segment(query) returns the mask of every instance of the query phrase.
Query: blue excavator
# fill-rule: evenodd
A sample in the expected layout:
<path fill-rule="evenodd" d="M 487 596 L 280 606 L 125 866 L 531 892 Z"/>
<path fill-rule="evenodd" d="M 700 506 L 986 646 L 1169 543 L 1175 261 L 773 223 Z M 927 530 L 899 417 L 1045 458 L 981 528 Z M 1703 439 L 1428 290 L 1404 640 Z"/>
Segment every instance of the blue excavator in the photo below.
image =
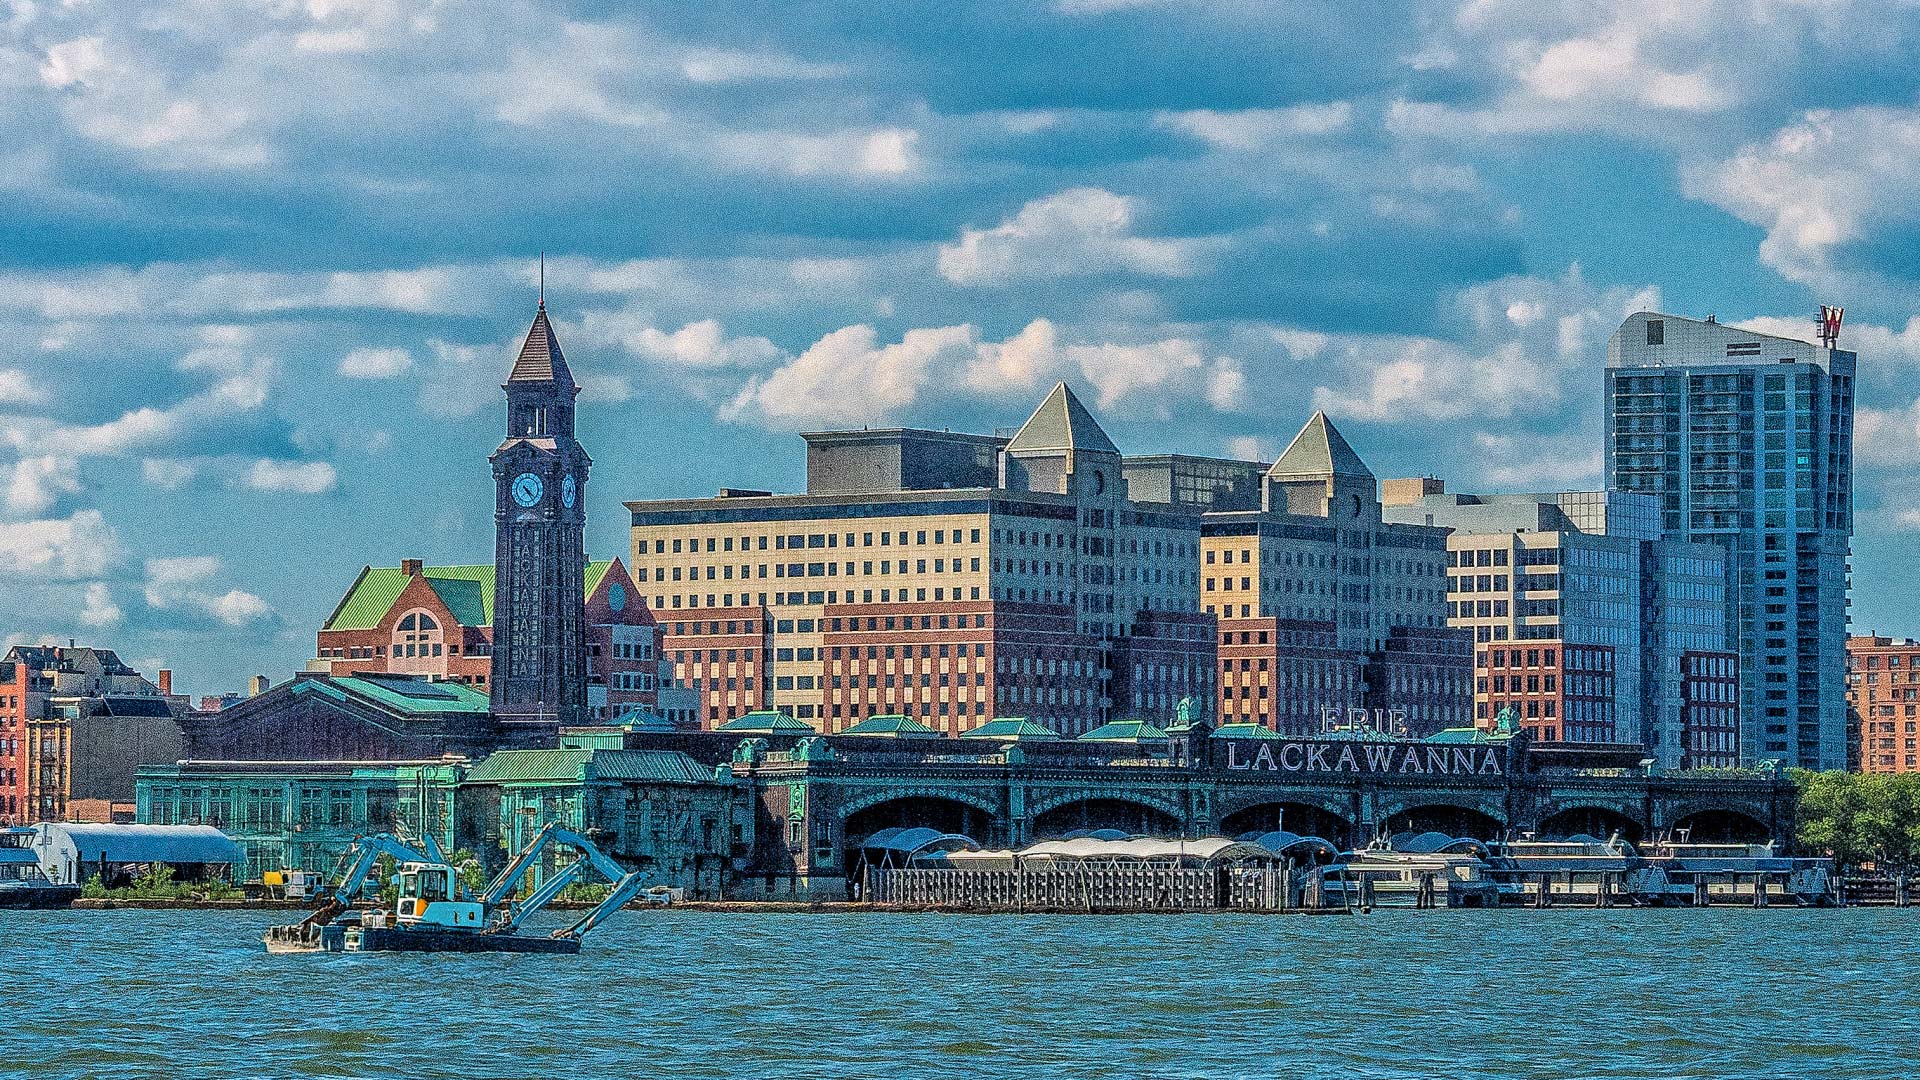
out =
<path fill-rule="evenodd" d="M 549 823 L 475 896 L 461 884 L 459 869 L 451 865 L 431 836 L 418 846 L 389 833 L 358 838 L 343 858 L 335 884 L 320 891 L 320 907 L 302 922 L 270 928 L 263 940 L 269 953 L 410 951 L 578 953 L 583 936 L 632 899 L 645 884 L 640 873 L 627 871 L 582 835 Z M 520 933 L 526 920 L 591 871 L 611 884 L 608 895 L 578 920 L 545 936 Z M 391 912 L 357 907 L 355 903 L 382 855 L 393 858 L 398 896 Z M 549 848 L 570 847 L 579 855 L 549 876 L 526 899 L 514 899 L 524 877 Z"/>

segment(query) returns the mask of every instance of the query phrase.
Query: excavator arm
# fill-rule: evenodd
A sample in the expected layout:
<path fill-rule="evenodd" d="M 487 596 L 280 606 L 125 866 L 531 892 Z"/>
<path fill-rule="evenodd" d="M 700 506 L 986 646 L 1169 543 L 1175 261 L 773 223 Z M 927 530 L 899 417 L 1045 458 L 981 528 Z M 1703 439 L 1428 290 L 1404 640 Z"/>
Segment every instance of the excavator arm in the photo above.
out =
<path fill-rule="evenodd" d="M 439 862 L 390 834 L 375 834 L 356 839 L 343 858 L 337 883 L 320 893 L 322 905 L 299 925 L 304 929 L 328 924 L 349 908 L 377 864 L 380 854 L 390 855 L 399 863 Z M 437 853 L 438 846 L 429 837 L 428 846 Z"/>
<path fill-rule="evenodd" d="M 513 933 L 532 913 L 541 909 L 590 867 L 612 885 L 612 890 L 602 902 L 573 924 L 553 934 L 556 938 L 579 938 L 633 898 L 644 885 L 643 874 L 628 871 L 582 835 L 551 823 L 542 828 L 529 843 L 488 886 L 481 900 L 491 908 L 502 904 L 528 869 L 549 845 L 559 844 L 574 848 L 581 856 L 548 878 L 524 903 L 513 906 L 509 914 L 497 924 L 497 932 Z"/>

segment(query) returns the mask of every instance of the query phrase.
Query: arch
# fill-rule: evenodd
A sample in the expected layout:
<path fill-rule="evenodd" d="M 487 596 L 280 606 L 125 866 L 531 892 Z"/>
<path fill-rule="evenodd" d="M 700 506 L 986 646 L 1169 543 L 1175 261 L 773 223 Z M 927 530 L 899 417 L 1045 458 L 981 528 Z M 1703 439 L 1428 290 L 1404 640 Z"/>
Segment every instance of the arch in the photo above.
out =
<path fill-rule="evenodd" d="M 1035 819 L 1065 805 L 1092 800 L 1103 800 L 1130 803 L 1160 811 L 1176 819 L 1184 819 L 1186 812 L 1184 807 L 1174 801 L 1144 792 L 1125 790 L 1078 790 L 1059 792 L 1030 800 L 1027 807 L 1028 815 Z"/>
<path fill-rule="evenodd" d="M 867 801 L 865 805 L 853 806 L 842 811 L 844 842 L 850 851 L 857 848 L 865 838 L 886 829 L 929 829 L 941 834 L 959 834 L 982 842 L 992 834 L 995 818 L 994 812 L 972 800 L 953 797 L 950 793 L 914 792 L 895 793 L 892 797 Z"/>
<path fill-rule="evenodd" d="M 1488 840 L 1497 838 L 1507 830 L 1503 817 L 1490 813 L 1477 803 L 1412 799 L 1388 812 L 1383 812 L 1377 825 L 1382 832 L 1389 834 L 1408 832 L 1440 832 L 1452 837 Z"/>
<path fill-rule="evenodd" d="M 1577 803 L 1559 807 L 1540 820 L 1538 834 L 1541 839 L 1564 839 L 1577 834 L 1584 834 L 1605 839 L 1617 833 L 1630 844 L 1639 845 L 1645 837 L 1645 827 L 1639 819 L 1613 806 L 1596 803 Z"/>
<path fill-rule="evenodd" d="M 1345 813 L 1332 813 L 1320 805 L 1277 799 L 1272 801 L 1248 804 L 1222 816 L 1220 832 L 1226 836 L 1239 836 L 1251 832 L 1284 831 L 1306 836 L 1318 836 L 1336 844 L 1351 844 L 1353 823 Z"/>
<path fill-rule="evenodd" d="M 1093 829 L 1116 829 L 1129 835 L 1176 836 L 1183 834 L 1181 815 L 1141 799 L 1108 795 L 1095 795 L 1060 801 L 1044 811 L 1033 814 L 1030 835 L 1037 840 L 1063 837 L 1070 832 Z"/>
<path fill-rule="evenodd" d="M 1699 809 L 1675 818 L 1673 824 L 1673 833 L 1676 840 L 1684 829 L 1688 840 L 1695 843 L 1764 843 L 1774 838 L 1768 824 L 1741 810 L 1721 807 Z"/>
<path fill-rule="evenodd" d="M 840 803 L 837 812 L 843 822 L 856 813 L 882 804 L 899 800 L 916 798 L 944 800 L 964 804 L 980 811 L 992 818 L 1000 818 L 1002 811 L 1000 803 L 996 800 L 965 789 L 956 788 L 920 787 L 905 788 L 896 786 L 873 790 Z"/>
<path fill-rule="evenodd" d="M 439 623 L 430 612 L 423 608 L 409 609 L 396 623 L 388 647 L 388 669 L 398 673 L 421 674 L 440 674 L 445 672 L 447 663 L 444 646 L 445 636 Z"/>

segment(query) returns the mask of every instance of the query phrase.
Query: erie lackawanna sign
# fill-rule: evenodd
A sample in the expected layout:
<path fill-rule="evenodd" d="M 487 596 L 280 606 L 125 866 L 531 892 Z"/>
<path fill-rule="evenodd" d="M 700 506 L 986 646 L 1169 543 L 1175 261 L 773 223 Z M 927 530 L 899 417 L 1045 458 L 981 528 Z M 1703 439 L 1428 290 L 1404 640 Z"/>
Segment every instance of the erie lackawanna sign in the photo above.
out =
<path fill-rule="evenodd" d="M 1429 776 L 1505 776 L 1506 772 L 1506 747 L 1490 745 L 1443 745 L 1418 742 L 1343 740 L 1227 740 L 1216 751 L 1216 761 L 1229 770 L 1294 774 L 1362 776 L 1412 775 Z"/>

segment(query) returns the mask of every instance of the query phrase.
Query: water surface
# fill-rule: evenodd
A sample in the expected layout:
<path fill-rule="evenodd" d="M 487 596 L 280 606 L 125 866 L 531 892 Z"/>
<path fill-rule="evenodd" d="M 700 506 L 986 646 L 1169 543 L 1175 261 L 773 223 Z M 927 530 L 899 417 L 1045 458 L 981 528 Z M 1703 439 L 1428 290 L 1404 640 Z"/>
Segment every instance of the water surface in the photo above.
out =
<path fill-rule="evenodd" d="M 594 934 L 578 957 L 407 954 L 266 956 L 258 936 L 287 914 L 128 911 L 0 913 L 0 1076 L 69 1077 L 929 1077 L 933 1076 L 1387 1078 L 1444 1077 L 1897 1077 L 1920 1072 L 1920 969 L 1914 948 L 1920 910 L 1380 911 L 1368 916 L 993 916 L 625 912 Z"/>

